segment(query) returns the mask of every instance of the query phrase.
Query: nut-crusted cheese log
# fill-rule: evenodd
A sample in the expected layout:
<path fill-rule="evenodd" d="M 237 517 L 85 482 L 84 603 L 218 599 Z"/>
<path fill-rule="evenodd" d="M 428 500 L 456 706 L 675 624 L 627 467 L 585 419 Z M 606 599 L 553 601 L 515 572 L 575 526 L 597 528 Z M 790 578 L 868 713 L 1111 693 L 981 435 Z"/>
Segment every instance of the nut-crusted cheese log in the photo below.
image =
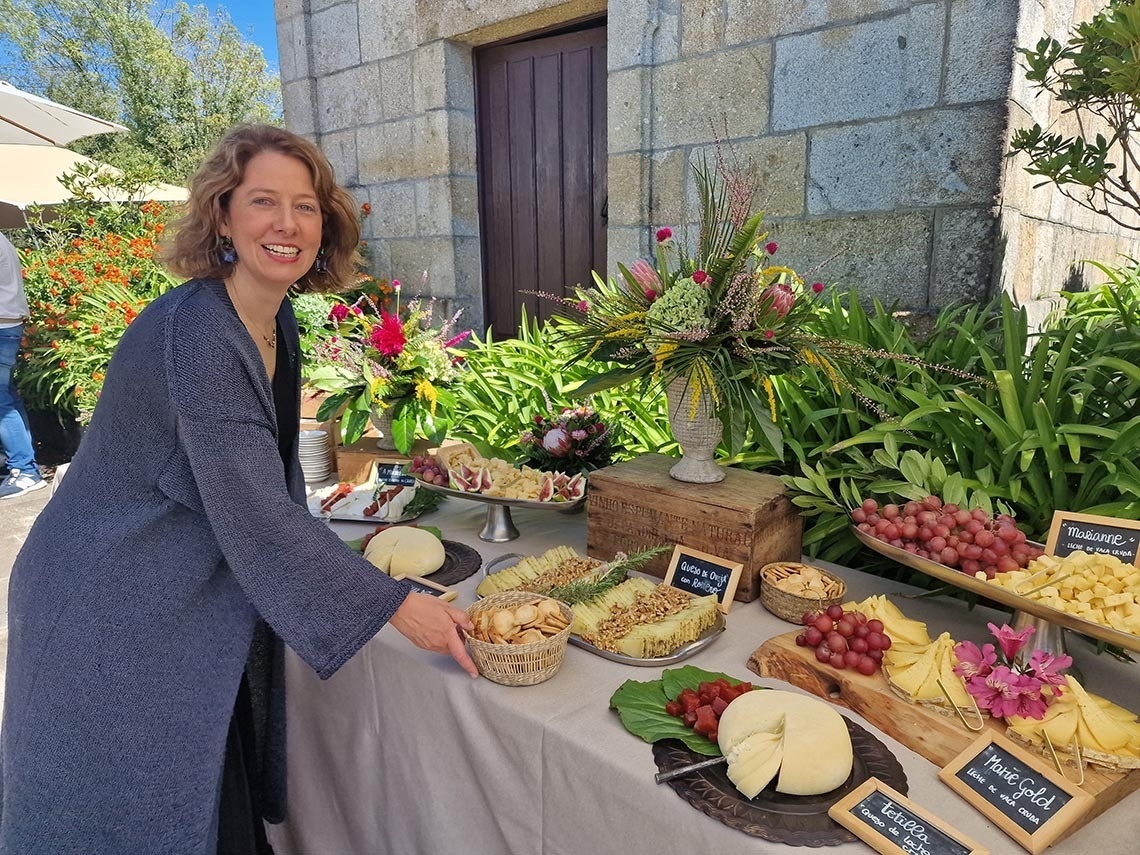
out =
<path fill-rule="evenodd" d="M 716 595 L 709 596 L 695 598 L 680 612 L 666 616 L 657 623 L 637 625 L 626 635 L 616 641 L 617 651 L 635 658 L 650 658 L 668 655 L 682 646 L 699 638 L 701 634 L 715 623 L 718 610 Z"/>
<path fill-rule="evenodd" d="M 595 647 L 640 658 L 646 658 L 664 655 L 695 639 L 715 622 L 717 611 L 716 596 L 696 598 L 671 586 L 655 584 L 642 577 L 625 581 L 604 595 L 575 606 L 574 632 Z"/>
<path fill-rule="evenodd" d="M 563 545 L 554 548 L 539 556 L 526 556 L 515 565 L 488 576 L 480 582 L 476 589 L 477 594 L 484 596 L 494 593 L 517 589 L 524 585 L 528 585 L 548 573 L 555 573 L 560 567 L 568 562 L 574 561 L 580 563 L 594 559 L 584 559 L 568 546 Z M 582 576 L 591 569 L 587 567 L 581 570 Z M 594 562 L 594 567 L 600 566 L 601 562 Z M 561 584 L 559 581 L 550 584 Z"/>

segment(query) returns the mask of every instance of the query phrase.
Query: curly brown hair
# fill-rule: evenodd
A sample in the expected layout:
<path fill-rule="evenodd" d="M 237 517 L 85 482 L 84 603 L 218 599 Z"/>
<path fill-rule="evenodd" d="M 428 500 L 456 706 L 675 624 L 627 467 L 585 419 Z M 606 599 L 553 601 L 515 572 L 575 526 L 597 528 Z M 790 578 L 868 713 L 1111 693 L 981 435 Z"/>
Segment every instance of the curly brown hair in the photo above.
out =
<path fill-rule="evenodd" d="M 174 239 L 163 248 L 162 260 L 176 274 L 193 278 L 223 279 L 231 274 L 234 264 L 222 261 L 219 234 L 232 192 L 242 182 L 246 166 L 253 157 L 265 151 L 272 151 L 296 158 L 309 167 L 322 214 L 322 244 L 328 271 L 321 273 L 313 266 L 298 280 L 297 290 L 303 292 L 325 292 L 342 290 L 353 285 L 358 277 L 361 261 L 358 251 L 360 232 L 356 199 L 336 183 L 333 170 L 326 157 L 313 143 L 284 129 L 264 124 L 248 124 L 232 128 L 217 145 L 192 178 L 186 212 L 173 226 Z"/>

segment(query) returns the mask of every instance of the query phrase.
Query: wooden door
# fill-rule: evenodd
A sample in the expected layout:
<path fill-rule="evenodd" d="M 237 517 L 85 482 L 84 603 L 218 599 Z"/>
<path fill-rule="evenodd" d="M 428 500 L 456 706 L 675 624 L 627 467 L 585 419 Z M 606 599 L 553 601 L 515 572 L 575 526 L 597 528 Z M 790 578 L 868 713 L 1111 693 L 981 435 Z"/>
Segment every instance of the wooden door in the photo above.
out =
<path fill-rule="evenodd" d="M 498 337 L 515 335 L 525 306 L 528 318 L 546 319 L 557 309 L 557 303 L 522 292 L 539 291 L 564 296 L 577 285 L 591 282 L 591 270 L 606 270 L 606 29 L 604 24 L 580 31 L 480 49 L 475 55 L 478 168 L 486 322 Z"/>

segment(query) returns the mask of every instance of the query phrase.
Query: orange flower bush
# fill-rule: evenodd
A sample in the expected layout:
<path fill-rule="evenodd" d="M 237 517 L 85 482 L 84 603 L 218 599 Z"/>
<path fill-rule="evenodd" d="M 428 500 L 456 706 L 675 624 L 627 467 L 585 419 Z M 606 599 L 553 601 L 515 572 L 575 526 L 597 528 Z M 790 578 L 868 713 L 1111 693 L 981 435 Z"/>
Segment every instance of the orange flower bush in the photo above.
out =
<path fill-rule="evenodd" d="M 59 208 L 55 220 L 31 223 L 26 247 L 21 254 L 32 321 L 26 327 L 24 358 L 16 376 L 22 394 L 30 407 L 58 410 L 87 422 L 98 399 L 108 362 L 123 332 L 148 302 L 176 284 L 153 257 L 170 213 L 165 205 L 153 201 L 138 205 L 93 203 L 80 201 Z"/>

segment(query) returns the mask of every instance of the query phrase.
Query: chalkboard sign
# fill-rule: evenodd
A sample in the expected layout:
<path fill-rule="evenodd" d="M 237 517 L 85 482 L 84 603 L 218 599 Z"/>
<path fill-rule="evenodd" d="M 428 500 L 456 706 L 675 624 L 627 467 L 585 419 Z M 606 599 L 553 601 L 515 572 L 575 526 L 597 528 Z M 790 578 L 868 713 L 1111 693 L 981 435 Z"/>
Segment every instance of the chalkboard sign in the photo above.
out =
<path fill-rule="evenodd" d="M 1140 521 L 1136 521 L 1061 511 L 1055 511 L 1046 546 L 1046 553 L 1063 558 L 1075 551 L 1113 555 L 1126 564 L 1140 565 Z"/>
<path fill-rule="evenodd" d="M 378 485 L 386 484 L 392 486 L 396 485 L 411 486 L 416 484 L 416 478 L 412 475 L 404 473 L 402 464 L 378 464 L 376 467 L 376 474 L 375 483 Z"/>
<path fill-rule="evenodd" d="M 430 581 L 422 577 L 408 576 L 396 576 L 397 581 L 403 581 L 412 587 L 415 591 L 439 597 L 443 602 L 449 602 L 457 598 L 458 592 L 453 589 Z"/>
<path fill-rule="evenodd" d="M 729 611 L 744 565 L 677 544 L 675 548 L 668 571 L 664 578 L 664 583 L 699 596 L 717 595 L 719 609 L 725 613 Z"/>
<path fill-rule="evenodd" d="M 886 855 L 988 855 L 988 851 L 878 779 L 873 776 L 832 806 L 828 811 L 831 817 L 877 851 Z"/>
<path fill-rule="evenodd" d="M 939 777 L 1028 851 L 1038 853 L 1053 842 L 1092 805 L 1094 799 L 1051 767 L 1041 758 L 1032 755 L 1005 737 L 995 732 L 982 736 L 939 772 Z"/>

